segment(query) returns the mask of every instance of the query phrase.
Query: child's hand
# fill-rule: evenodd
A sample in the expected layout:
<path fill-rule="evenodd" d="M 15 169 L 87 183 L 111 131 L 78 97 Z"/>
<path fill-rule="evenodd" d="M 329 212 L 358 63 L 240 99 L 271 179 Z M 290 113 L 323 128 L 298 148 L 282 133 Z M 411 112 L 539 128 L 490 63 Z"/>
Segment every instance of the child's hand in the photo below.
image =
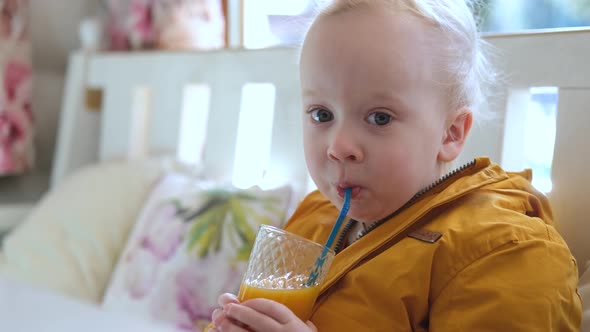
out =
<path fill-rule="evenodd" d="M 212 321 L 214 327 L 219 327 L 227 318 L 225 314 L 223 309 L 227 305 L 231 303 L 239 303 L 238 299 L 234 294 L 228 293 L 223 293 L 218 298 L 218 302 L 219 308 L 215 309 L 212 314 Z M 214 332 L 216 330 L 211 328 L 210 332 Z"/>
<path fill-rule="evenodd" d="M 209 331 L 214 332 L 219 331 L 223 332 L 244 331 L 279 331 L 283 332 L 294 331 L 310 331 L 317 332 L 316 327 L 309 321 L 306 323 L 302 321 L 290 310 L 286 306 L 271 300 L 259 298 L 239 303 L 234 295 L 228 294 L 222 294 L 218 300 L 221 308 L 215 310 L 212 317 L 215 327 Z"/>

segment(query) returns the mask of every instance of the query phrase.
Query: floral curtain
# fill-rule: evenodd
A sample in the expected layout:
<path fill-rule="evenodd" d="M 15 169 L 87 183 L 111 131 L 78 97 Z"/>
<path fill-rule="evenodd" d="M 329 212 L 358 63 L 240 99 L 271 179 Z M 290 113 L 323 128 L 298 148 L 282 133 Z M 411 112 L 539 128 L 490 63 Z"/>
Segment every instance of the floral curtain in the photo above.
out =
<path fill-rule="evenodd" d="M 0 129 L 0 176 L 20 174 L 25 172 L 33 166 L 34 156 L 33 137 L 34 137 L 33 116 L 31 107 L 32 85 L 31 49 L 28 26 L 29 0 L 0 0 Z"/>

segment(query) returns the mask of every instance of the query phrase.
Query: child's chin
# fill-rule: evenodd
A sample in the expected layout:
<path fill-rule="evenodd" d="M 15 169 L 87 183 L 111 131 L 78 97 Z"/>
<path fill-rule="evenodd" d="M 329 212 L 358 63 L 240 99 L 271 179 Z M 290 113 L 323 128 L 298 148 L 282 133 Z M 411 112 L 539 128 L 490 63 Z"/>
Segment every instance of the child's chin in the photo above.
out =
<path fill-rule="evenodd" d="M 358 203 L 355 207 L 354 200 L 351 204 L 349 212 L 348 217 L 357 221 L 365 223 L 368 225 L 387 216 L 388 214 L 387 212 L 379 211 L 373 211 L 373 213 L 366 208 L 358 205 Z"/>
<path fill-rule="evenodd" d="M 365 213 L 361 213 L 360 209 L 355 208 L 354 203 L 353 205 L 351 201 L 351 205 L 347 214 L 347 218 L 353 219 L 357 221 L 364 222 L 370 221 L 372 219 L 368 219 L 368 217 Z"/>

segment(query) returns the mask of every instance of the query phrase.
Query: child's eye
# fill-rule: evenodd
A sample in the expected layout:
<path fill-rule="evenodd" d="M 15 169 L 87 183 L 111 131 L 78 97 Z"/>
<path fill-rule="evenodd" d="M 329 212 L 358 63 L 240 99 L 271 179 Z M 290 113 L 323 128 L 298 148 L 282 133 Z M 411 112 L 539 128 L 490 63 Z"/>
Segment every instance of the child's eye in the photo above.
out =
<path fill-rule="evenodd" d="M 386 113 L 380 112 L 376 112 L 369 115 L 368 120 L 371 124 L 376 124 L 374 125 L 382 126 L 386 125 L 390 123 L 392 119 L 392 116 Z"/>
<path fill-rule="evenodd" d="M 323 109 L 315 109 L 311 111 L 311 116 L 314 121 L 319 122 L 325 122 L 330 121 L 333 119 L 333 115 L 330 111 Z"/>

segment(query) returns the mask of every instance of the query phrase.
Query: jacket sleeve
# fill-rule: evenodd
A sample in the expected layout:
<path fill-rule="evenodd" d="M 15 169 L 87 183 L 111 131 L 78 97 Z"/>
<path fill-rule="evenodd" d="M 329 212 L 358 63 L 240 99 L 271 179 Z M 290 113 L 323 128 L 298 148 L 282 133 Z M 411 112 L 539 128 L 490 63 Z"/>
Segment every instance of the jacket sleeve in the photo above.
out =
<path fill-rule="evenodd" d="M 466 266 L 453 277 L 432 301 L 429 320 L 429 332 L 490 331 L 509 331 L 513 332 L 526 331 L 579 331 L 581 319 L 581 300 L 577 290 L 578 275 L 576 263 L 566 245 L 562 243 L 539 239 L 520 241 L 512 241 L 499 246 Z"/>

